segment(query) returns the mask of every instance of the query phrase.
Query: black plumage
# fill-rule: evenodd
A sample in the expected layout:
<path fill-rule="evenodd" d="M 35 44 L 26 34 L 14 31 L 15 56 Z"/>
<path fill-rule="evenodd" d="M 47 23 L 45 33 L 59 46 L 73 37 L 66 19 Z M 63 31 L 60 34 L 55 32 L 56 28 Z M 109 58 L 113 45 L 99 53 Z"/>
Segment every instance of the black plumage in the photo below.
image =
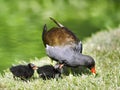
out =
<path fill-rule="evenodd" d="M 10 69 L 10 70 L 12 73 L 14 78 L 17 77 L 21 78 L 23 80 L 30 79 L 28 78 L 32 77 L 33 73 L 34 75 L 34 70 L 38 69 L 37 68 L 37 66 L 33 65 L 35 64 L 30 63 L 27 65 L 22 65 L 12 66 Z"/>
<path fill-rule="evenodd" d="M 39 75 L 39 77 L 43 79 L 44 80 L 53 78 L 57 78 L 61 77 L 62 69 L 59 68 L 59 65 L 51 66 L 53 65 L 43 65 L 45 66 L 38 67 L 37 72 Z"/>

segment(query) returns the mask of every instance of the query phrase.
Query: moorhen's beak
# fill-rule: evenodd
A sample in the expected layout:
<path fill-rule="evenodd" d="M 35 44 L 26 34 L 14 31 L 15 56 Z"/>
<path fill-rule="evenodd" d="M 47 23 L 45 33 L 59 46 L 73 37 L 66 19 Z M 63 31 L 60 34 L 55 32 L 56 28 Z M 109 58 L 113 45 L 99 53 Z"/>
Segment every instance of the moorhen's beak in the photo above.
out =
<path fill-rule="evenodd" d="M 93 75 L 96 75 L 96 71 L 95 66 L 90 69 Z"/>

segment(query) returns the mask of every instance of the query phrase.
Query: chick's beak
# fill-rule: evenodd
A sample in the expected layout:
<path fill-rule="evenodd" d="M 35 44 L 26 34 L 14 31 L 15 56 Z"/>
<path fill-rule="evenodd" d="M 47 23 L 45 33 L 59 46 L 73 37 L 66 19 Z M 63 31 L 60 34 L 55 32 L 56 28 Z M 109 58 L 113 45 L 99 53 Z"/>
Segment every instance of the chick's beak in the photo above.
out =
<path fill-rule="evenodd" d="M 35 66 L 34 65 L 33 70 L 37 70 L 38 68 L 39 67 Z"/>
<path fill-rule="evenodd" d="M 93 75 L 96 75 L 96 71 L 95 66 L 91 68 L 91 71 Z"/>

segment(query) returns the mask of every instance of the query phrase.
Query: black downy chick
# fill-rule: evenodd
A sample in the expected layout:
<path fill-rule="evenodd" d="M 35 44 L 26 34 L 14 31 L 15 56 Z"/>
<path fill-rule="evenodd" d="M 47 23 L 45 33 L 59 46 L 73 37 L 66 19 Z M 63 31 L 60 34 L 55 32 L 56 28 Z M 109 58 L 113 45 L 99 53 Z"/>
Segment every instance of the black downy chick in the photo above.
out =
<path fill-rule="evenodd" d="M 17 77 L 18 77 L 22 80 L 25 80 L 31 78 L 34 73 L 34 70 L 38 69 L 37 68 L 37 66 L 31 63 L 27 64 L 29 65 L 22 65 L 12 66 L 10 69 L 10 70 L 12 73 L 14 78 Z"/>
<path fill-rule="evenodd" d="M 48 65 L 46 65 L 39 67 L 38 66 L 37 73 L 40 75 L 38 76 L 44 80 L 54 78 L 59 79 L 57 78 L 61 77 L 62 69 L 59 68 L 59 64 L 54 65 L 56 66 Z"/>

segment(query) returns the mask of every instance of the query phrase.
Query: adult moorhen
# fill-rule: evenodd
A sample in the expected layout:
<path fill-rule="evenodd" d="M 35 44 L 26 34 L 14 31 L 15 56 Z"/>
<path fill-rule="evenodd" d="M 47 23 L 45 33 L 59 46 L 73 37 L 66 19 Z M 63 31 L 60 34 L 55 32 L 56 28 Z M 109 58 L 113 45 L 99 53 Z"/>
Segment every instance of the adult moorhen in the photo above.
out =
<path fill-rule="evenodd" d="M 54 60 L 59 62 L 60 63 L 60 67 L 62 67 L 64 65 L 72 67 L 83 66 L 84 66 L 88 67 L 91 71 L 91 72 L 95 74 L 96 73 L 95 68 L 95 62 L 93 58 L 89 56 L 81 54 L 82 52 L 82 44 L 80 40 L 68 29 L 61 24 L 57 22 L 57 21 L 52 18 L 49 18 L 55 23 L 56 23 L 58 27 L 54 27 L 52 28 L 48 31 L 47 32 L 47 27 L 48 26 L 44 25 L 43 32 L 42 36 L 43 42 L 46 48 L 46 52 L 48 56 Z"/>
<path fill-rule="evenodd" d="M 69 66 L 70 67 L 74 67 L 83 66 L 89 68 L 93 74 L 96 74 L 95 66 L 95 62 L 93 58 L 91 56 L 80 54 L 82 53 L 78 53 L 75 49 L 74 51 L 70 46 L 59 47 L 61 46 L 52 46 L 46 45 L 46 51 L 48 56 L 54 60 L 57 61 L 62 65 Z"/>

